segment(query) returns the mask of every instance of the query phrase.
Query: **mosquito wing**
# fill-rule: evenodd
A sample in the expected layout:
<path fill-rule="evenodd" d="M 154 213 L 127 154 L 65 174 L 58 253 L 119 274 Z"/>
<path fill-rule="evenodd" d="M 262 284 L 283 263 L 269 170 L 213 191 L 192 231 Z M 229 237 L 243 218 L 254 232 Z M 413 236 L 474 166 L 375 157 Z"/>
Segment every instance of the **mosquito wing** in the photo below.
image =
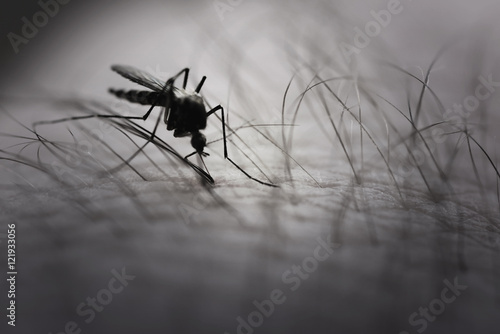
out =
<path fill-rule="evenodd" d="M 165 81 L 163 81 L 146 72 L 131 66 L 121 65 L 114 65 L 110 68 L 119 74 L 124 77 L 138 84 L 148 88 L 154 91 L 159 92 L 163 91 L 165 85 Z"/>

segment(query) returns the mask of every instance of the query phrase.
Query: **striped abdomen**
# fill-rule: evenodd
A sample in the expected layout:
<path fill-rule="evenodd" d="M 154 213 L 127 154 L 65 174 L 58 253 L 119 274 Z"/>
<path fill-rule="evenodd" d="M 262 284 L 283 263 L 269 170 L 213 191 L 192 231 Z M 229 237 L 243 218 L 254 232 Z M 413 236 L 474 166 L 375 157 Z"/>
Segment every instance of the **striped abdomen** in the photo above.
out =
<path fill-rule="evenodd" d="M 165 106 L 166 102 L 166 98 L 165 95 L 159 97 L 160 94 L 156 92 L 148 91 L 128 90 L 130 91 L 109 89 L 110 93 L 120 98 L 125 99 L 129 101 L 134 103 L 138 103 L 144 105 L 151 105 L 155 103 L 160 106 Z"/>

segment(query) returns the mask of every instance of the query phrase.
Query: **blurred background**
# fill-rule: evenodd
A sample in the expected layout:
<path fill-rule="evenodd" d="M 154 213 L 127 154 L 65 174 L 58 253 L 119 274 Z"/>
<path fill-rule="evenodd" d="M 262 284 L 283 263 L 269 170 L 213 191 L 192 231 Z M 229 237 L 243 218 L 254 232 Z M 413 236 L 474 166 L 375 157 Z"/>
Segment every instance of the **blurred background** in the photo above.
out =
<path fill-rule="evenodd" d="M 242 0 L 172 1 L 41 1 L 12 2 L 2 12 L 0 103 L 1 268 L 7 267 L 7 224 L 16 223 L 17 266 L 16 327 L 0 324 L 9 333 L 166 333 L 497 333 L 500 302 L 498 143 L 500 70 L 497 16 L 500 6 L 496 0 L 464 1 L 264 1 Z M 125 122 L 93 119 L 34 126 L 33 122 L 93 114 L 143 115 L 147 108 L 120 100 L 107 93 L 108 88 L 144 89 L 109 70 L 112 64 L 132 65 L 164 80 L 189 66 L 188 90 L 193 90 L 203 75 L 208 76 L 202 92 L 208 106 L 223 105 L 227 114 L 229 154 L 248 174 L 280 188 L 267 187 L 249 179 L 222 156 L 221 121 L 212 115 L 205 132 L 210 156 L 203 160 L 216 184 L 204 184 L 194 169 L 158 143 L 151 143 L 122 169 L 114 170 L 135 153 L 155 126 L 158 109 L 149 120 L 127 128 Z M 188 138 L 175 138 L 161 123 L 157 135 L 182 157 L 192 152 Z M 6 307 L 8 286 L 4 280 L 0 285 L 0 302 Z"/>

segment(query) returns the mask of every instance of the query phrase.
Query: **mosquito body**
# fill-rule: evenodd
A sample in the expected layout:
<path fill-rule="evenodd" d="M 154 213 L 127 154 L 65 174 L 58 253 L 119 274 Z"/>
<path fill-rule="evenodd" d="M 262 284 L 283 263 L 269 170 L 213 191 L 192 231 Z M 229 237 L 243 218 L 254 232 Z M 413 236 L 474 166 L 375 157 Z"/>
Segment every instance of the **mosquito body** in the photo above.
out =
<path fill-rule="evenodd" d="M 273 187 L 277 185 L 256 179 L 250 175 L 228 157 L 227 148 L 224 111 L 223 107 L 219 105 L 207 111 L 205 107 L 205 102 L 199 93 L 206 79 L 204 75 L 193 92 L 187 92 L 186 87 L 190 68 L 185 68 L 165 82 L 158 79 L 148 73 L 130 66 L 118 65 L 113 65 L 111 69 L 126 78 L 140 85 L 150 89 L 150 91 L 140 90 L 109 89 L 109 92 L 117 97 L 133 103 L 150 106 L 149 110 L 142 116 L 129 116 L 98 114 L 72 117 L 51 121 L 43 121 L 33 124 L 52 124 L 61 122 L 95 117 L 100 118 L 114 118 L 146 120 L 155 106 L 163 107 L 164 122 L 168 131 L 174 131 L 174 137 L 182 137 L 191 136 L 191 144 L 195 151 L 184 158 L 184 160 L 197 153 L 200 157 L 209 156 L 204 150 L 207 144 L 205 136 L 200 131 L 206 128 L 208 117 L 219 110 L 221 114 L 224 151 L 224 157 L 249 178 L 261 184 Z M 156 125 L 148 141 L 131 157 L 127 160 L 127 164 L 131 160 L 150 142 L 154 140 L 157 127 Z M 174 87 L 175 80 L 182 75 L 184 75 L 182 88 Z M 208 179 L 213 181 L 208 173 Z"/>
<path fill-rule="evenodd" d="M 206 128 L 208 116 L 217 110 L 213 110 L 207 114 L 204 101 L 199 92 L 206 78 L 204 76 L 194 92 L 190 93 L 185 89 L 189 72 L 187 68 L 181 71 L 176 77 L 169 79 L 166 85 L 160 84 L 160 81 L 146 73 L 129 66 L 124 66 L 116 65 L 111 68 L 121 75 L 137 83 L 154 90 L 153 91 L 121 90 L 109 89 L 110 93 L 120 98 L 128 100 L 129 102 L 152 106 L 160 106 L 165 108 L 164 119 L 168 131 L 174 131 L 174 138 L 191 136 L 191 144 L 198 154 L 205 156 L 209 155 L 203 151 L 206 144 L 206 137 L 199 131 Z M 182 89 L 173 86 L 175 78 L 184 72 L 184 84 Z"/>

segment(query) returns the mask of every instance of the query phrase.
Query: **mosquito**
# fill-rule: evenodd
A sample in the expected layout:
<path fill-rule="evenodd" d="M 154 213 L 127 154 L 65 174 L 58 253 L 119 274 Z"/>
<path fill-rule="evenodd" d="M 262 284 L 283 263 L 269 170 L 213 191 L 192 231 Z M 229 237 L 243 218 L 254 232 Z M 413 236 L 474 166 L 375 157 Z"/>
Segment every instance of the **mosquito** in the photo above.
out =
<path fill-rule="evenodd" d="M 34 124 L 52 124 L 66 121 L 91 118 L 118 118 L 130 120 L 147 120 L 155 106 L 163 107 L 159 117 L 163 114 L 167 130 L 174 131 L 173 136 L 177 138 L 191 136 L 191 146 L 196 150 L 183 159 L 193 167 L 187 159 L 197 153 L 203 163 L 203 157 L 210 155 L 203 150 L 207 145 L 206 137 L 200 131 L 207 127 L 207 118 L 220 110 L 222 127 L 224 156 L 234 166 L 250 179 L 266 186 L 278 187 L 274 184 L 262 181 L 250 175 L 237 164 L 228 156 L 227 149 L 225 116 L 223 108 L 220 104 L 206 112 L 204 99 L 199 93 L 206 79 L 204 75 L 193 92 L 188 92 L 186 88 L 189 74 L 189 68 L 185 68 L 165 82 L 144 71 L 131 66 L 121 65 L 114 65 L 110 68 L 121 76 L 151 90 L 117 90 L 110 88 L 109 93 L 133 103 L 151 106 L 143 116 L 130 116 L 99 114 L 72 117 L 49 121 L 41 121 Z M 175 80 L 184 75 L 182 88 L 175 87 Z M 156 125 L 148 141 L 143 147 L 154 139 L 157 127 Z"/>

